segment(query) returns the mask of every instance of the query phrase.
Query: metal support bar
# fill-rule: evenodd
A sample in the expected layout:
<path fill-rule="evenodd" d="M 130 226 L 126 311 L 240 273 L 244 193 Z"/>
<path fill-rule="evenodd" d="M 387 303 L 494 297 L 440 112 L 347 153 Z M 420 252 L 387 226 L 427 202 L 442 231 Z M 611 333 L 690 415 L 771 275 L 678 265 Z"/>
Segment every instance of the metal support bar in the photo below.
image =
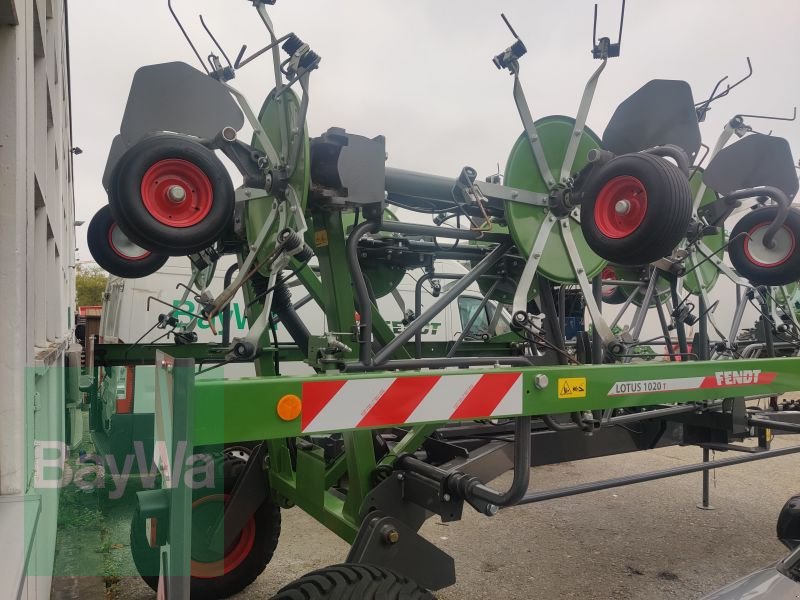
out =
<path fill-rule="evenodd" d="M 468 367 L 505 365 L 512 366 L 532 366 L 531 360 L 524 356 L 497 356 L 483 357 L 473 356 L 457 357 L 447 357 L 389 360 L 381 364 L 367 365 L 359 363 L 346 364 L 343 371 L 349 373 L 379 371 L 398 369 L 402 370 L 415 369 L 433 369 L 457 367 L 462 368 Z"/>
<path fill-rule="evenodd" d="M 550 235 L 551 230 L 555 224 L 556 220 L 554 216 L 548 215 L 541 225 L 530 251 L 526 262 L 518 281 L 513 300 L 512 311 L 512 316 L 521 313 L 527 313 L 528 298 L 529 292 L 535 276 L 543 252 Z"/>
<path fill-rule="evenodd" d="M 520 500 L 518 504 L 527 504 L 598 491 L 687 474 L 746 463 L 766 459 L 800 453 L 800 445 L 784 448 L 766 451 L 696 464 L 679 466 L 674 468 L 656 471 L 587 483 L 550 490 L 529 492 Z"/>
<path fill-rule="evenodd" d="M 444 273 L 436 274 L 433 272 L 427 272 L 418 278 L 415 287 L 415 303 L 414 314 L 416 319 L 421 314 L 422 306 L 422 292 L 424 283 L 433 278 L 440 279 L 460 279 L 464 274 L 456 274 Z M 422 358 L 422 334 L 420 329 L 415 336 L 415 358 Z"/>
<path fill-rule="evenodd" d="M 561 235 L 580 288 L 584 296 L 586 306 L 592 320 L 594 328 L 598 333 L 604 344 L 612 354 L 619 354 L 621 349 L 616 337 L 613 333 L 611 328 L 603 318 L 598 304 L 595 300 L 589 280 L 581 262 L 580 255 L 571 230 L 570 220 L 562 220 L 561 225 Z"/>
<path fill-rule="evenodd" d="M 749 419 L 748 424 L 751 426 L 768 428 L 800 434 L 800 423 L 794 423 L 782 421 L 778 421 L 756 417 Z"/>
<path fill-rule="evenodd" d="M 500 282 L 500 280 L 495 280 L 488 291 L 483 297 L 481 301 L 470 317 L 467 323 L 464 325 L 463 330 L 446 355 L 449 358 L 454 356 L 456 351 L 463 341 L 466 338 L 478 317 L 485 308 L 486 306 Z"/>
<path fill-rule="evenodd" d="M 587 82 L 584 90 L 574 124 L 571 136 L 566 150 L 561 172 L 561 181 L 569 179 L 579 145 L 597 85 L 600 76 L 607 64 L 607 58 L 603 58 L 601 64 L 595 71 Z"/>
<path fill-rule="evenodd" d="M 499 245 L 479 263 L 449 289 L 439 297 L 435 303 L 419 316 L 407 327 L 374 356 L 372 364 L 379 365 L 385 362 L 401 347 L 408 341 L 434 317 L 471 285 L 475 281 L 483 275 L 502 258 L 511 247 L 511 243 L 507 242 Z"/>
<path fill-rule="evenodd" d="M 553 187 L 557 184 L 554 178 L 548 164 L 544 150 L 533 120 L 519 77 L 519 69 L 517 64 L 513 64 L 511 68 L 514 77 L 513 94 L 514 100 L 518 110 L 528 142 L 531 148 L 535 161 L 544 180 L 549 189 Z"/>

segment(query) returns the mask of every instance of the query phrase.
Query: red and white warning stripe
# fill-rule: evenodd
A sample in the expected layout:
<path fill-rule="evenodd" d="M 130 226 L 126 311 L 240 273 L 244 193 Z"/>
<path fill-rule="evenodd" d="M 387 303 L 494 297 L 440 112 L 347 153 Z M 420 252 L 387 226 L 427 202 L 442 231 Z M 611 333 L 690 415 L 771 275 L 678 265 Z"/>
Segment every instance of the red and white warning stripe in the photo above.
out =
<path fill-rule="evenodd" d="M 302 400 L 301 431 L 307 433 L 343 430 L 361 427 L 378 427 L 411 423 L 452 420 L 466 420 L 520 414 L 522 410 L 522 374 L 518 373 L 505 373 L 393 377 L 305 382 L 302 387 Z"/>
<path fill-rule="evenodd" d="M 608 396 L 617 396 L 634 395 L 703 389 L 720 389 L 769 384 L 775 380 L 777 373 L 773 372 L 763 372 L 759 370 L 741 370 L 737 371 L 720 371 L 710 376 L 616 382 L 609 391 Z"/>

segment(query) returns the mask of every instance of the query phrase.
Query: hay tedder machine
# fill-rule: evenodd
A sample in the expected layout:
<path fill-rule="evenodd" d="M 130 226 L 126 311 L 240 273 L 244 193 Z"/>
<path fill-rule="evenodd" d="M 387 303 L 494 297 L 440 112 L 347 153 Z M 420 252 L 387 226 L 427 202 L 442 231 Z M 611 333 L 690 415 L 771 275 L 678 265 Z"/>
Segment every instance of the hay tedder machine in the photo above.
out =
<path fill-rule="evenodd" d="M 103 180 L 110 201 L 91 221 L 88 240 L 95 260 L 113 274 L 133 278 L 153 273 L 171 256 L 188 256 L 194 268 L 183 292 L 200 307 L 189 326 L 178 328 L 177 308 L 160 315 L 157 326 L 174 333 L 174 343 L 97 346 L 96 365 L 156 364 L 156 456 L 161 488 L 140 493 L 130 535 L 135 562 L 145 581 L 171 598 L 224 598 L 246 588 L 265 568 L 278 544 L 281 510 L 297 506 L 352 545 L 344 563 L 314 572 L 285 587 L 275 598 L 426 598 L 455 581 L 454 559 L 417 532 L 428 517 L 457 522 L 466 504 L 488 518 L 510 507 L 693 472 L 703 472 L 706 507 L 709 469 L 795 453 L 800 446 L 770 447 L 774 432 L 800 432 L 797 406 L 779 396 L 800 389 L 800 330 L 794 305 L 800 272 L 800 211 L 790 205 L 799 185 L 787 140 L 756 132 L 748 123 L 757 115 L 734 115 L 704 153 L 699 127 L 714 102 L 739 84 L 718 84 L 708 99 L 697 103 L 686 81 L 652 80 L 619 105 L 601 137 L 586 125 L 594 92 L 608 60 L 620 55 L 620 42 L 594 36 L 592 54 L 600 65 L 588 80 L 575 116 L 537 116 L 524 95 L 518 64 L 528 50 L 506 20 L 514 42 L 492 60 L 509 78 L 523 130 L 512 147 L 503 174 L 480 179 L 472 167 L 444 176 L 388 167 L 385 140 L 335 128 L 310 138 L 306 125 L 312 75 L 321 57 L 294 33 L 278 35 L 267 13 L 271 0 L 251 0 L 270 37 L 265 48 L 229 59 L 209 30 L 219 53 L 204 61 L 187 35 L 205 73 L 179 61 L 142 67 L 135 74 L 119 132 L 112 144 Z M 531 467 L 671 445 L 697 445 L 704 453 L 699 463 L 551 490 L 529 490 Z M 225 344 L 197 344 L 192 325 L 221 315 L 239 292 L 247 303 L 248 334 Z M 446 342 L 425 342 L 422 333 L 431 321 L 473 284 L 483 293 L 461 334 Z M 376 305 L 410 273 L 417 273 L 417 301 L 399 330 L 387 326 Z M 237 69 L 265 64 L 276 82 L 257 112 L 230 83 Z M 254 379 L 196 378 L 196 373 L 234 362 L 255 363 Z M 208 289 L 217 259 L 235 253 L 238 269 L 220 294 Z M 326 317 L 324 330 L 310 331 L 296 310 L 312 301 Z M 315 371 L 306 377 L 280 375 L 286 361 L 303 361 Z M 271 337 L 279 321 L 295 342 L 287 345 Z M 239 171 L 242 183 L 235 188 L 220 153 Z M 742 329 L 747 308 L 758 311 L 755 329 Z M 497 490 L 489 482 L 511 470 L 508 489 Z M 211 487 L 201 484 L 206 462 L 217 477 Z M 461 274 L 441 267 L 455 261 L 468 266 Z M 735 306 L 733 319 L 723 319 L 720 304 Z M 503 311 L 510 316 L 511 330 L 497 328 Z M 709 461 L 711 450 L 729 451 L 731 457 Z M 238 138 L 246 123 L 253 133 L 249 143 Z M 715 295 L 722 281 L 736 294 Z M 648 323 L 661 333 L 647 338 Z M 434 299 L 423 306 L 422 289 Z"/>

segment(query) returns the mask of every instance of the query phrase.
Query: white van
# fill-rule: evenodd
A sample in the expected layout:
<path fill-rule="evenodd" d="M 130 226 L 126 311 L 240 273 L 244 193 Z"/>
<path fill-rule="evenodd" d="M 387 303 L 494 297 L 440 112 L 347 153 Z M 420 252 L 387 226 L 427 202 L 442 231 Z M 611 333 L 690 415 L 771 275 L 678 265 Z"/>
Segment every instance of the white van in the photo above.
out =
<path fill-rule="evenodd" d="M 173 306 L 196 314 L 200 310 L 191 297 L 181 304 L 184 289 L 179 285 L 188 283 L 191 272 L 188 258 L 171 258 L 156 274 L 138 279 L 126 279 L 110 276 L 106 287 L 99 333 L 101 343 L 170 343 L 163 329 L 154 328 L 160 314 L 168 313 Z M 141 441 L 149 463 L 153 445 L 153 415 L 155 408 L 155 375 L 153 366 L 100 368 L 98 389 L 91 402 L 90 425 L 97 452 L 102 456 L 113 455 L 120 465 L 132 451 L 134 441 Z M 456 340 L 483 299 L 477 284 L 473 284 L 433 320 L 422 332 L 422 340 L 444 342 Z M 425 273 L 420 269 L 408 271 L 395 292 L 377 300 L 380 313 L 395 334 L 400 333 L 407 324 L 406 312 L 415 308 L 416 281 Z M 510 331 L 509 315 L 505 309 L 490 300 L 474 322 L 468 339 L 480 338 L 485 334 L 498 335 Z M 312 335 L 321 335 L 328 331 L 323 313 L 313 300 L 296 310 Z M 241 295 L 237 295 L 231 305 L 230 339 L 246 335 L 245 304 Z M 255 375 L 253 363 L 228 364 L 210 372 L 207 377 L 233 379 Z M 195 329 L 199 342 L 222 342 L 222 323 L 220 314 L 214 319 L 215 334 L 206 322 L 198 322 Z M 224 277 L 234 258 L 226 255 L 218 263 L 210 289 L 214 295 L 224 290 Z M 281 373 L 287 375 L 308 375 L 314 372 L 306 363 L 281 363 Z M 469 269 L 456 261 L 438 261 L 437 268 L 441 272 L 464 274 Z M 432 282 L 423 283 L 421 299 L 423 310 L 436 300 Z M 277 330 L 278 342 L 292 343 L 290 336 L 279 323 Z M 294 303 L 305 295 L 304 287 L 291 287 Z M 444 292 L 453 280 L 442 279 L 440 292 Z M 190 317 L 184 314 L 179 320 L 188 324 Z"/>

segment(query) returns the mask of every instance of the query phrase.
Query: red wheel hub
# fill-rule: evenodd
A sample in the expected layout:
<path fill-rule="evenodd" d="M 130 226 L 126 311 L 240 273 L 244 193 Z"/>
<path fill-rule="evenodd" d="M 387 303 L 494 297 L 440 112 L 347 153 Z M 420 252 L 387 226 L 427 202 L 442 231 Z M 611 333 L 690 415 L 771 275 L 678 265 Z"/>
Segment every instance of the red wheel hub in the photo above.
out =
<path fill-rule="evenodd" d="M 241 565 L 252 550 L 256 537 L 256 528 L 255 517 L 251 517 L 242 530 L 239 536 L 230 549 L 225 552 L 225 556 L 221 559 L 213 562 L 191 561 L 191 576 L 200 579 L 210 579 L 220 577 L 229 573 Z M 192 510 L 210 502 L 222 502 L 226 505 L 231 497 L 227 494 L 217 494 L 204 497 L 193 502 Z"/>
<path fill-rule="evenodd" d="M 631 176 L 618 176 L 607 182 L 598 193 L 594 208 L 594 218 L 598 228 L 603 235 L 612 239 L 621 239 L 629 236 L 635 232 L 643 222 L 647 211 L 647 192 L 639 179 Z"/>
<path fill-rule="evenodd" d="M 796 240 L 793 231 L 784 225 L 776 233 L 774 237 L 774 245 L 772 249 L 766 247 L 763 242 L 769 223 L 759 223 L 748 231 L 743 245 L 745 255 L 750 262 L 757 266 L 764 268 L 773 268 L 782 265 L 792 257 L 796 248 Z"/>
<path fill-rule="evenodd" d="M 209 214 L 213 203 L 213 191 L 211 182 L 205 172 L 192 162 L 180 159 L 165 159 L 156 162 L 148 168 L 142 179 L 141 188 L 141 195 L 144 206 L 153 218 L 166 225 L 179 228 L 190 227 L 199 223 Z"/>
<path fill-rule="evenodd" d="M 601 280 L 616 280 L 617 278 L 616 272 L 612 268 L 607 266 L 602 271 L 601 276 Z M 617 286 L 613 285 L 602 285 L 602 295 L 605 297 L 610 297 L 616 292 Z"/>
<path fill-rule="evenodd" d="M 113 252 L 126 261 L 137 261 L 142 260 L 151 255 L 151 252 L 147 251 L 130 241 L 119 228 L 116 223 L 112 223 L 108 231 L 108 243 Z"/>

